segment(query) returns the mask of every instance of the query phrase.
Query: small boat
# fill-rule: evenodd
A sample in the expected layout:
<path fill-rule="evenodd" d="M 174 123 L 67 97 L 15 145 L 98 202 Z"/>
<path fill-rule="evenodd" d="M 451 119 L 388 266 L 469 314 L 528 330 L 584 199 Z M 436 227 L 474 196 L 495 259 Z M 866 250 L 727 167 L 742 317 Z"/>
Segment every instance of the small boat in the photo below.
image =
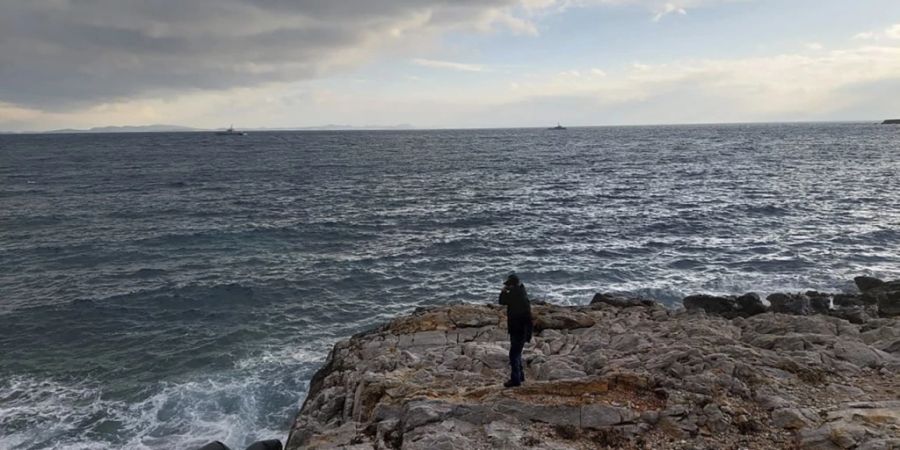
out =
<path fill-rule="evenodd" d="M 553 127 L 547 129 L 549 130 L 566 130 L 567 128 L 560 125 L 558 121 L 558 123 L 556 127 Z"/>
<path fill-rule="evenodd" d="M 216 135 L 225 136 L 244 136 L 248 133 L 242 131 L 238 131 L 234 129 L 233 125 L 227 129 L 223 131 L 218 131 L 217 130 Z"/>

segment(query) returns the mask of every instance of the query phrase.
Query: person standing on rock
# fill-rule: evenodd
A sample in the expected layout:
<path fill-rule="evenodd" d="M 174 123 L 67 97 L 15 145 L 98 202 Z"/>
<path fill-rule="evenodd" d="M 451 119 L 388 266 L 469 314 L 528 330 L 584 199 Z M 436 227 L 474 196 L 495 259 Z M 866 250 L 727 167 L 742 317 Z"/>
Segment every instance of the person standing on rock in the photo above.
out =
<path fill-rule="evenodd" d="M 516 274 L 510 274 L 506 280 L 499 297 L 499 304 L 507 306 L 507 324 L 510 341 L 509 357 L 511 370 L 510 379 L 504 383 L 505 388 L 519 386 L 525 381 L 522 354 L 525 343 L 531 341 L 532 333 L 532 320 L 530 304 L 525 287 Z"/>

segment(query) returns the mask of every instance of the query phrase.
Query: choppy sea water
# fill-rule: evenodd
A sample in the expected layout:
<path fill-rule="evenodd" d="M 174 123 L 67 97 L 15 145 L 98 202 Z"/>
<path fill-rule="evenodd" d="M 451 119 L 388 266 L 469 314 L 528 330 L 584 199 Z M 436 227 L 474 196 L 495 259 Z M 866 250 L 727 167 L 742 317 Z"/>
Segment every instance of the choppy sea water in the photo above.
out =
<path fill-rule="evenodd" d="M 157 134 L 0 136 L 0 449 L 190 448 L 217 438 L 237 448 L 259 438 L 283 438 L 314 372 L 336 340 L 422 305 L 493 301 L 503 277 L 513 269 L 523 277 L 533 297 L 564 303 L 587 303 L 596 291 L 628 291 L 674 303 L 687 294 L 849 289 L 852 276 L 863 274 L 900 279 L 900 128 L 862 124 L 758 125 L 587 128 L 556 132 L 538 129 L 376 132 L 272 132 L 232 138 L 201 133 Z"/>

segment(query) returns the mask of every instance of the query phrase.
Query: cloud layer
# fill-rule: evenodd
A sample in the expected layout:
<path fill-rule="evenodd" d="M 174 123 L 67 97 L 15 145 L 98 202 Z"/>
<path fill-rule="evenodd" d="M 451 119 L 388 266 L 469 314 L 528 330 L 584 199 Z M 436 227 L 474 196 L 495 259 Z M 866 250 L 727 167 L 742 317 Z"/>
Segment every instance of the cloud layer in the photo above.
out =
<path fill-rule="evenodd" d="M 406 45 L 417 37 L 459 27 L 488 28 L 494 26 L 528 28 L 512 15 L 512 9 L 519 5 L 518 0 L 368 0 L 343 1 L 313 0 L 31 0 L 24 2 L 3 2 L 0 11 L 0 101 L 39 108 L 59 108 L 149 93 L 169 93 L 197 89 L 219 89 L 277 81 L 300 80 L 321 76 L 366 60 L 377 50 L 390 45 Z"/>
<path fill-rule="evenodd" d="M 502 28 L 521 34 L 538 34 L 532 16 L 550 11 L 595 5 L 643 7 L 657 16 L 729 0 L 259 0 L 30 0 L 5 2 L 0 7 L 0 93 L 0 102 L 56 110 L 140 95 L 168 95 L 193 90 L 215 90 L 270 82 L 302 80 L 324 76 L 366 61 L 381 49 L 415 45 L 423 38 L 454 29 L 488 30 Z M 458 70 L 469 70 L 475 66 L 456 65 Z"/>

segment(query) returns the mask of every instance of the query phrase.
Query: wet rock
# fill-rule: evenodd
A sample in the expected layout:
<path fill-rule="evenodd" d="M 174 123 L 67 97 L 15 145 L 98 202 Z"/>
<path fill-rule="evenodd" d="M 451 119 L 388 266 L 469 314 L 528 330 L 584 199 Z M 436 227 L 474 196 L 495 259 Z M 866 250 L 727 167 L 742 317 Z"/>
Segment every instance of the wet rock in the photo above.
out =
<path fill-rule="evenodd" d="M 757 293 L 748 293 L 736 298 L 735 300 L 739 314 L 744 317 L 754 316 L 755 315 L 764 313 L 768 310 Z"/>
<path fill-rule="evenodd" d="M 852 294 L 841 293 L 833 295 L 833 302 L 834 306 L 839 307 L 861 307 L 866 304 L 860 295 Z"/>
<path fill-rule="evenodd" d="M 900 316 L 900 285 L 892 284 L 886 284 L 878 288 L 874 289 L 869 292 L 880 291 L 876 295 L 879 315 L 883 317 L 891 317 Z M 889 287 L 893 289 L 888 289 Z"/>
<path fill-rule="evenodd" d="M 771 305 L 771 311 L 777 313 L 797 315 L 809 315 L 813 313 L 813 308 L 808 297 L 802 294 L 790 294 L 776 293 L 768 296 L 767 300 Z"/>
<path fill-rule="evenodd" d="M 815 291 L 807 291 L 804 296 L 809 297 L 810 305 L 814 312 L 820 314 L 827 314 L 831 308 L 832 298 L 831 294 L 822 293 Z"/>
<path fill-rule="evenodd" d="M 882 286 L 885 282 L 877 278 L 866 276 L 858 276 L 854 278 L 854 282 L 859 290 L 863 292 Z"/>
<path fill-rule="evenodd" d="M 733 297 L 722 297 L 703 294 L 687 296 L 681 301 L 687 311 L 702 310 L 710 314 L 719 315 L 729 317 L 736 315 L 736 305 Z"/>
<path fill-rule="evenodd" d="M 608 293 L 596 293 L 590 303 L 591 305 L 606 304 L 620 308 L 633 307 L 649 307 L 653 306 L 657 303 L 652 300 L 639 297 L 634 297 Z"/>

